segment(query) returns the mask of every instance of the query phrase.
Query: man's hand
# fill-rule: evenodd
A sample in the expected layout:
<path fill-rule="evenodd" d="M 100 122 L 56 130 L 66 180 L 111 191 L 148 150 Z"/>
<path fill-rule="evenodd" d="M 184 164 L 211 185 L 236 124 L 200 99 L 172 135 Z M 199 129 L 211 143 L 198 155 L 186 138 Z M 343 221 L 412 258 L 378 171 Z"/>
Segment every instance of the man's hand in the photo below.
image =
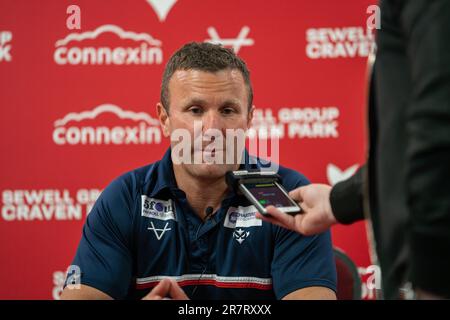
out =
<path fill-rule="evenodd" d="M 445 297 L 438 295 L 435 294 L 428 291 L 417 288 L 415 291 L 417 300 L 440 300 L 445 299 Z"/>
<path fill-rule="evenodd" d="M 175 300 L 190 300 L 175 280 L 166 278 L 164 279 L 147 294 L 142 300 L 164 300 L 168 298 Z"/>
<path fill-rule="evenodd" d="M 310 184 L 310 185 L 298 188 L 289 192 L 290 197 L 300 204 L 303 212 L 294 216 L 285 213 L 277 209 L 273 206 L 268 206 L 266 209 L 270 216 L 264 216 L 259 213 L 255 216 L 263 220 L 300 233 L 307 236 L 320 233 L 325 231 L 337 222 L 332 212 L 330 201 L 330 195 L 331 187 L 324 184 Z"/>

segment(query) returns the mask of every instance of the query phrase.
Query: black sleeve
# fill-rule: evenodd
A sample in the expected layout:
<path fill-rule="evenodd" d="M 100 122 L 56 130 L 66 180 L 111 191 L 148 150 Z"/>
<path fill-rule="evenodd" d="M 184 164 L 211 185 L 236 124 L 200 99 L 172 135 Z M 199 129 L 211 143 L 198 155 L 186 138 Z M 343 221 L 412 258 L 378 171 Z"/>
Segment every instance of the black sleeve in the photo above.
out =
<path fill-rule="evenodd" d="M 416 0 L 404 2 L 400 17 L 401 25 L 407 41 L 407 53 L 411 73 L 412 85 L 411 100 L 408 107 L 407 120 L 408 139 L 407 144 L 407 196 L 410 213 L 411 235 L 410 234 L 411 264 L 412 269 L 411 280 L 414 285 L 428 291 L 450 297 L 450 225 L 450 28 L 450 0 Z"/>
<path fill-rule="evenodd" d="M 363 203 L 363 177 L 366 166 L 362 166 L 352 177 L 344 181 L 338 183 L 331 189 L 330 199 L 331 207 L 334 215 L 340 224 L 350 224 L 359 220 L 364 220 Z"/>

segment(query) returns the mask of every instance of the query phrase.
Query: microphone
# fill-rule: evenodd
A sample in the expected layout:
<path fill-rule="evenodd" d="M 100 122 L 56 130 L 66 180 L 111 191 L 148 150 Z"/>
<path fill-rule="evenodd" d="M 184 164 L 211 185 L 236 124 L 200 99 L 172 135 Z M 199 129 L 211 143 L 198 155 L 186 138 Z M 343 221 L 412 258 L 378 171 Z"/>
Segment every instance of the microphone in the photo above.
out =
<path fill-rule="evenodd" d="M 214 212 L 214 208 L 210 206 L 208 206 L 205 210 L 205 220 L 208 220 L 213 213 Z"/>

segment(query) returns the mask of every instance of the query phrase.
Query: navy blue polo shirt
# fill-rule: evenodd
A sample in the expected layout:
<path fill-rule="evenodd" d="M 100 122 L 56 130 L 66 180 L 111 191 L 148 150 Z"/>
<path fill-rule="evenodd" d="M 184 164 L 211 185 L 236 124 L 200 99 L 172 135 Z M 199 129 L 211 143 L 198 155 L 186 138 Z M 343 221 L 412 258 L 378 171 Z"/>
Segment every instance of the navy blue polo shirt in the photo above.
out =
<path fill-rule="evenodd" d="M 222 201 L 220 209 L 204 222 L 196 214 L 187 201 L 185 193 L 176 186 L 169 148 L 162 160 L 122 175 L 105 188 L 87 218 L 73 264 L 79 266 L 81 273 L 81 283 L 98 289 L 116 299 L 140 298 L 147 294 L 162 278 L 173 277 L 191 299 L 280 299 L 292 292 L 305 287 L 320 286 L 336 290 L 336 273 L 329 231 L 313 236 L 304 236 L 255 218 L 256 209 L 246 198 L 231 191 Z M 290 190 L 308 183 L 307 179 L 297 172 L 280 166 L 278 172 L 286 189 Z M 248 164 L 241 167 L 249 168 Z"/>

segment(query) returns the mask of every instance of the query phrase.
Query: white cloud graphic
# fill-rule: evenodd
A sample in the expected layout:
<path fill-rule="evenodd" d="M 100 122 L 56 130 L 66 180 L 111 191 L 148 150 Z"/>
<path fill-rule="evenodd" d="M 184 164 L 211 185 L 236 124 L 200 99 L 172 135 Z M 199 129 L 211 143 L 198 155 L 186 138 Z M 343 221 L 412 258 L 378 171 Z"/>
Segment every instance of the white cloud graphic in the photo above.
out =
<path fill-rule="evenodd" d="M 123 119 L 130 119 L 134 121 L 145 121 L 150 125 L 159 126 L 159 121 L 153 118 L 148 114 L 144 112 L 140 112 L 126 111 L 120 108 L 119 106 L 111 104 L 103 104 L 94 108 L 93 110 L 85 111 L 79 113 L 73 112 L 68 114 L 61 119 L 59 119 L 54 122 L 55 127 L 63 126 L 70 121 L 74 121 L 78 122 L 87 119 L 94 119 L 98 116 L 103 113 L 111 113 L 115 114 L 118 118 Z"/>
<path fill-rule="evenodd" d="M 360 165 L 356 164 L 344 170 L 342 170 L 333 164 L 329 163 L 327 167 L 327 175 L 328 181 L 330 185 L 334 185 L 337 183 L 345 180 L 352 176 L 357 170 L 359 166 Z"/>
<path fill-rule="evenodd" d="M 130 31 L 125 31 L 120 27 L 112 24 L 108 24 L 99 27 L 92 31 L 88 31 L 81 33 L 71 33 L 61 40 L 56 41 L 55 45 L 56 47 L 63 46 L 72 41 L 80 41 L 88 39 L 94 39 L 103 33 L 110 32 L 115 34 L 122 39 L 130 39 L 136 41 L 145 41 L 153 46 L 161 46 L 161 41 L 153 38 L 150 34 L 144 33 L 137 33 Z"/>

